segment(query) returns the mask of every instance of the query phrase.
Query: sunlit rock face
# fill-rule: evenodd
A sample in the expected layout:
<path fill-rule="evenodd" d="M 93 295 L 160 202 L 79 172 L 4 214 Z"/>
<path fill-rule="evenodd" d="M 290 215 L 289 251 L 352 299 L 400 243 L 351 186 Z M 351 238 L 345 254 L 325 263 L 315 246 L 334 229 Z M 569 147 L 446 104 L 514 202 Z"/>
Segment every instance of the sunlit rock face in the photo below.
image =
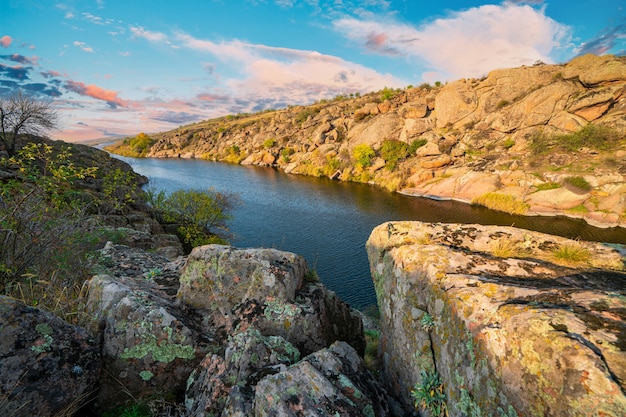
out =
<path fill-rule="evenodd" d="M 376 227 L 366 244 L 382 318 L 382 374 L 387 388 L 399 394 L 407 405 L 412 403 L 411 390 L 421 387 L 423 371 L 440 375 L 449 415 L 587 416 L 591 415 L 620 416 L 626 412 L 626 279 L 623 247 L 613 247 L 599 243 L 580 242 L 508 227 L 407 222 L 392 222 Z"/>

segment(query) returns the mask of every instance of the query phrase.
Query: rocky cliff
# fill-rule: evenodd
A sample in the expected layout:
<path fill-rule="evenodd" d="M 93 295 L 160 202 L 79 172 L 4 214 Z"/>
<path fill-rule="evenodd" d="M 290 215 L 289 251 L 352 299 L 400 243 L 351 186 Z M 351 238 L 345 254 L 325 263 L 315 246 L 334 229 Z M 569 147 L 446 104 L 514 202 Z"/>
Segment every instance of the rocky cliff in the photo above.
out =
<path fill-rule="evenodd" d="M 213 119 L 156 135 L 147 156 L 198 158 L 277 167 L 291 173 L 332 177 L 341 180 L 368 182 L 390 190 L 415 195 L 455 199 L 522 214 L 561 214 L 583 218 L 595 225 L 606 226 L 625 225 L 626 218 L 626 57 L 584 55 L 564 65 L 546 65 L 494 70 L 482 79 L 463 79 L 435 87 L 427 85 L 347 97 L 343 96 L 309 106 Z"/>
<path fill-rule="evenodd" d="M 381 315 L 382 376 L 387 388 L 400 396 L 407 406 L 417 401 L 426 415 L 477 416 L 621 416 L 626 415 L 626 281 L 624 248 L 570 240 L 508 227 L 402 222 L 382 224 L 371 233 L 367 247 Z"/>

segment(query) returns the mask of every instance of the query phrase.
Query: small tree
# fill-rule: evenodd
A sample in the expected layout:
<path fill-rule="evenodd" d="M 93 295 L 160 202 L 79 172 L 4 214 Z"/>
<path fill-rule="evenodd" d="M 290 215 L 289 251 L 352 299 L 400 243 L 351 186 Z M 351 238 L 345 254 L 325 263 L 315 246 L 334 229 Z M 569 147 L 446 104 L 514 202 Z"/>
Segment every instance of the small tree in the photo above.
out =
<path fill-rule="evenodd" d="M 42 101 L 26 95 L 20 91 L 6 98 L 0 98 L 0 143 L 4 148 L 10 157 L 15 155 L 16 147 L 16 141 L 19 135 L 24 134 L 38 135 L 40 136 L 57 127 L 58 121 L 58 114 L 50 101 Z"/>
<path fill-rule="evenodd" d="M 167 223 L 177 224 L 177 233 L 183 244 L 185 250 L 190 252 L 193 247 L 211 243 L 227 244 L 228 231 L 227 222 L 233 217 L 230 213 L 240 202 L 236 195 L 217 191 L 211 188 L 207 190 L 178 190 L 168 195 L 164 191 L 148 190 L 148 202 L 156 210 L 158 218 Z"/>

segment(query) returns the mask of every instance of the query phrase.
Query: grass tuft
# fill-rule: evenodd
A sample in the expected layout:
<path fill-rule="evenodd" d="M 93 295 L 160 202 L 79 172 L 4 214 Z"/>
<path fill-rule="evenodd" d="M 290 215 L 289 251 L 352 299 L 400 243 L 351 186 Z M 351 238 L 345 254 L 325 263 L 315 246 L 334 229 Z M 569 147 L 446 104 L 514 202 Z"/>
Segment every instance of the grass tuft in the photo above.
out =
<path fill-rule="evenodd" d="M 483 206 L 490 209 L 520 215 L 526 214 L 530 206 L 512 195 L 493 192 L 489 192 L 475 198 L 471 204 Z"/>
<path fill-rule="evenodd" d="M 576 265 L 590 262 L 591 258 L 591 254 L 589 250 L 584 247 L 580 242 L 571 242 L 562 244 L 551 253 L 555 261 L 568 265 Z"/>

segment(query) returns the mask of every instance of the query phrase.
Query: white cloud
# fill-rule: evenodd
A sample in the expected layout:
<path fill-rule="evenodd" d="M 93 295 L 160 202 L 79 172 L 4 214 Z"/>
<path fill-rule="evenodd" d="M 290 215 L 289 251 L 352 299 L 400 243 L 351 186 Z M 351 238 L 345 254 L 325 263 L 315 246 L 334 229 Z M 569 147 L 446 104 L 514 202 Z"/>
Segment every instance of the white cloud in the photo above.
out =
<path fill-rule="evenodd" d="M 78 41 L 74 41 L 73 45 L 76 46 L 82 50 L 82 51 L 92 53 L 94 52 L 93 48 L 89 47 L 86 43 Z"/>
<path fill-rule="evenodd" d="M 149 31 L 144 29 L 143 27 L 131 27 L 130 30 L 134 37 L 142 38 L 152 42 L 162 42 L 167 40 L 167 36 L 160 32 Z"/>
<path fill-rule="evenodd" d="M 350 39 L 360 43 L 367 49 L 378 54 L 397 55 L 424 62 L 432 69 L 436 69 L 450 79 L 485 75 L 491 69 L 532 64 L 536 61 L 552 62 L 551 56 L 559 47 L 563 47 L 569 34 L 569 28 L 544 15 L 543 9 L 536 9 L 527 5 L 506 4 L 500 5 L 485 5 L 459 12 L 453 12 L 447 17 L 416 27 L 392 21 L 345 19 L 334 21 L 334 28 Z"/>
<path fill-rule="evenodd" d="M 231 75 L 225 82 L 235 97 L 241 97 L 251 101 L 257 99 L 287 101 L 291 103 L 303 103 L 347 92 L 366 92 L 379 89 L 385 86 L 400 86 L 406 83 L 387 74 L 380 74 L 369 68 L 329 55 L 325 55 L 315 51 L 299 50 L 234 41 L 218 43 L 207 40 L 198 39 L 186 34 L 178 33 L 176 37 L 183 47 L 206 52 L 237 69 L 240 75 L 238 79 Z"/>

